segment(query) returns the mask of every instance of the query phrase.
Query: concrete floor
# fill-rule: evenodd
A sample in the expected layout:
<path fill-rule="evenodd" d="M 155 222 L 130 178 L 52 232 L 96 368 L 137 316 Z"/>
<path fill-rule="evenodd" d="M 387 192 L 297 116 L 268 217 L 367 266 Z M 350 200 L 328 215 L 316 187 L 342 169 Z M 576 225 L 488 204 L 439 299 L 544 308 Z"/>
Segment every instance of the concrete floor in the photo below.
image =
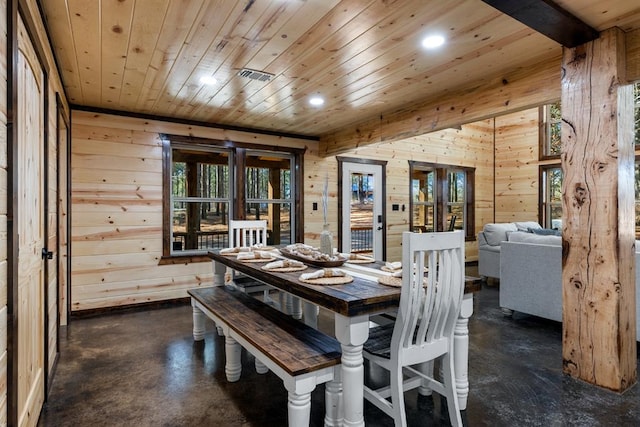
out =
<path fill-rule="evenodd" d="M 194 343 L 191 334 L 191 306 L 181 305 L 144 311 L 124 312 L 74 320 L 62 331 L 60 356 L 51 390 L 39 421 L 40 426 L 287 426 L 286 392 L 280 379 L 271 373 L 256 375 L 251 356 L 243 354 L 243 372 L 240 382 L 229 383 L 224 379 L 224 339 L 215 335 L 210 321 L 205 342 Z M 564 376 L 561 371 L 561 324 L 516 313 L 513 318 L 504 317 L 498 307 L 498 287 L 485 285 L 475 299 L 473 316 L 470 321 L 470 393 L 467 410 L 462 413 L 467 426 L 640 426 L 640 386 L 635 386 L 622 395 L 598 388 Z M 409 425 L 449 425 L 445 403 L 437 397 L 418 397 L 415 391 L 406 394 Z M 366 426 L 393 426 L 391 420 L 371 404 L 365 403 Z M 324 389 L 321 385 L 314 391 L 312 405 L 312 426 L 322 426 Z M 321 328 L 332 330 L 330 317 L 321 312 Z"/>

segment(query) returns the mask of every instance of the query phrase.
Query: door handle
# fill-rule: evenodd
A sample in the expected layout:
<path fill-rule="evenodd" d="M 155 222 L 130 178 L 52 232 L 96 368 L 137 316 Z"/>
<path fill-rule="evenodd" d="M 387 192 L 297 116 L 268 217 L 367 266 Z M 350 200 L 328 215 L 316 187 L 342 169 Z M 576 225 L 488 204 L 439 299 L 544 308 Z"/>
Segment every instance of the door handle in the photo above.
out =
<path fill-rule="evenodd" d="M 377 229 L 379 231 L 383 229 L 383 227 L 382 226 L 378 226 Z"/>
<path fill-rule="evenodd" d="M 49 260 L 53 259 L 53 253 L 52 251 L 48 251 L 47 248 L 42 248 L 42 254 L 41 252 L 42 258 L 43 259 L 49 259 Z"/>

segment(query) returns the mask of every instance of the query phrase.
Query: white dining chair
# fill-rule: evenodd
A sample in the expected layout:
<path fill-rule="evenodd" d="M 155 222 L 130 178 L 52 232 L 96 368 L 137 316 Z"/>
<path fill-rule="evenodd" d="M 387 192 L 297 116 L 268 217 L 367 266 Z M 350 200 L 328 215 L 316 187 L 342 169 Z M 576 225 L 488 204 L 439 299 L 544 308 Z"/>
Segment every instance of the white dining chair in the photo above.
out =
<path fill-rule="evenodd" d="M 462 231 L 432 233 L 403 232 L 402 284 L 399 308 L 395 322 L 388 325 L 371 328 L 368 341 L 364 344 L 364 356 L 371 363 L 390 371 L 390 384 L 375 389 L 365 386 L 364 392 L 365 398 L 394 419 L 395 426 L 406 426 L 406 414 L 404 402 L 404 392 L 416 388 L 433 390 L 446 398 L 451 425 L 462 426 L 455 380 L 453 352 L 454 329 L 461 305 L 464 291 L 464 236 Z M 433 360 L 441 359 L 441 380 L 433 376 Z"/>
<path fill-rule="evenodd" d="M 249 247 L 259 245 L 267 246 L 267 220 L 230 220 L 229 225 L 229 247 Z M 275 304 L 270 295 L 271 287 L 255 280 L 242 275 L 233 270 L 229 269 L 227 271 L 236 287 L 246 293 L 262 293 L 264 301 L 270 304 Z"/>
<path fill-rule="evenodd" d="M 229 247 L 249 247 L 258 245 L 267 246 L 267 220 L 229 220 Z M 228 267 L 227 272 L 234 286 L 243 292 L 250 294 L 262 293 L 264 302 L 271 305 L 278 305 L 270 296 L 271 287 L 252 278 L 243 275 Z M 268 368 L 257 358 L 255 358 L 255 368 L 257 372 L 263 374 L 268 372 Z"/>

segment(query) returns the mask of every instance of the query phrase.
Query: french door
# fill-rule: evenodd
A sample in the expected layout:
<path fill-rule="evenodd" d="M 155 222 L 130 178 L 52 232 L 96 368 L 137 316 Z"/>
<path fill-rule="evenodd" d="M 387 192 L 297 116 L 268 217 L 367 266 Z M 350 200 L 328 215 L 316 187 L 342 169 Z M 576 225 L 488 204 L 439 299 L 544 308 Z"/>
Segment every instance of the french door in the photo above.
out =
<path fill-rule="evenodd" d="M 339 184 L 340 197 L 339 224 L 339 251 L 347 253 L 353 252 L 373 255 L 376 259 L 382 260 L 386 258 L 385 243 L 386 238 L 385 189 L 385 162 L 369 161 L 358 159 L 338 158 L 340 179 Z"/>

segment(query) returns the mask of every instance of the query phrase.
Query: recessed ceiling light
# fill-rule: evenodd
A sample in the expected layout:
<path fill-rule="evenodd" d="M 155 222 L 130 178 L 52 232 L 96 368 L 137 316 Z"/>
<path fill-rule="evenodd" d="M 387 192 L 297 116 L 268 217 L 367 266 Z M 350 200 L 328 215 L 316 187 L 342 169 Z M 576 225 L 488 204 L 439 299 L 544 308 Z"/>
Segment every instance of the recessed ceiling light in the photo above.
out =
<path fill-rule="evenodd" d="M 309 103 L 314 106 L 320 106 L 324 104 L 324 100 L 322 97 L 318 96 L 314 96 L 309 99 Z"/>
<path fill-rule="evenodd" d="M 217 83 L 217 80 L 212 76 L 204 76 L 200 78 L 200 83 L 203 84 L 209 85 L 213 85 Z"/>
<path fill-rule="evenodd" d="M 429 49 L 433 49 L 439 47 L 443 45 L 445 41 L 444 37 L 439 35 L 432 35 L 425 37 L 422 41 L 422 46 L 425 48 Z"/>

